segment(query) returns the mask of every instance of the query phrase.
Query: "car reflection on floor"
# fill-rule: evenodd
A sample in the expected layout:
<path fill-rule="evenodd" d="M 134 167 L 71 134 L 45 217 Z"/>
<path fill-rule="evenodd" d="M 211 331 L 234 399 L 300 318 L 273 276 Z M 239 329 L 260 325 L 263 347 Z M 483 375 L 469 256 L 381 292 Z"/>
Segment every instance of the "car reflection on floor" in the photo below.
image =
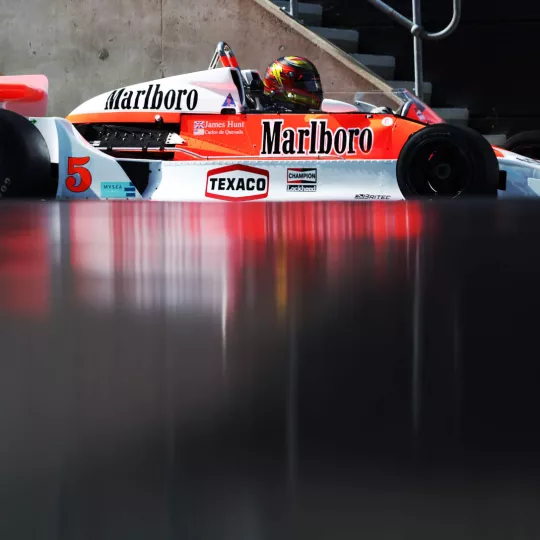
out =
<path fill-rule="evenodd" d="M 349 242 L 359 240 L 373 252 L 373 260 L 383 274 L 388 262 L 388 243 L 409 241 L 422 234 L 422 213 L 416 205 L 306 203 L 302 204 L 187 204 L 59 203 L 48 206 L 36 205 L 9 208 L 0 218 L 11 230 L 0 240 L 0 310 L 36 316 L 45 314 L 52 308 L 56 295 L 65 295 L 72 288 L 76 301 L 94 308 L 111 309 L 121 304 L 127 309 L 137 310 L 156 309 L 222 313 L 226 301 L 226 312 L 232 312 L 246 274 L 253 293 L 253 278 L 271 274 L 280 304 L 286 302 L 284 295 L 296 294 L 294 287 L 306 282 L 310 274 L 324 273 L 329 281 L 339 282 L 342 273 L 347 273 L 345 251 Z M 298 263 L 302 266 L 302 278 L 291 271 Z"/>

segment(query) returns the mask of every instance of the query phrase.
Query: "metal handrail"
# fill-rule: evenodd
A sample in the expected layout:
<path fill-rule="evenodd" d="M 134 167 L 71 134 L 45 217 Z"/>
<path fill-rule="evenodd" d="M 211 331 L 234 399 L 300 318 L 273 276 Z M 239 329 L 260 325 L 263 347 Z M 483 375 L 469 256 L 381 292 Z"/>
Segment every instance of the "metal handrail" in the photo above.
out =
<path fill-rule="evenodd" d="M 423 101 L 423 82 L 422 39 L 429 40 L 440 40 L 446 38 L 455 31 L 459 24 L 461 17 L 461 0 L 453 0 L 453 16 L 451 21 L 447 27 L 438 32 L 432 33 L 428 32 L 422 27 L 421 20 L 421 0 L 412 0 L 413 16 L 412 21 L 392 8 L 382 0 L 367 0 L 367 1 L 401 25 L 408 29 L 413 36 L 414 48 L 415 93 Z"/>

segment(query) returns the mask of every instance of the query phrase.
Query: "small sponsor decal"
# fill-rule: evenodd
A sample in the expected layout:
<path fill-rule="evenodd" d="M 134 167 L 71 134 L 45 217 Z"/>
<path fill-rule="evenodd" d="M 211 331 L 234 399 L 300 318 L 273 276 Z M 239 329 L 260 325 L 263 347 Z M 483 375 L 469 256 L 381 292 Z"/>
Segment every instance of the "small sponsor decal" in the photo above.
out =
<path fill-rule="evenodd" d="M 382 125 L 386 127 L 389 127 L 393 125 L 394 121 L 393 119 L 389 117 L 386 117 L 382 119 Z"/>
<path fill-rule="evenodd" d="M 363 194 L 356 194 L 354 199 L 371 200 L 388 200 L 390 199 L 390 195 L 383 195 Z"/>
<path fill-rule="evenodd" d="M 218 121 L 197 121 L 199 120 L 193 122 L 193 132 L 194 136 L 211 135 L 243 135 L 244 133 L 245 122 L 236 120 Z"/>
<path fill-rule="evenodd" d="M 235 101 L 234 100 L 231 94 L 229 93 L 222 106 L 223 107 L 236 107 Z"/>
<path fill-rule="evenodd" d="M 328 128 L 328 120 L 320 120 L 316 119 L 310 121 L 309 127 L 301 128 L 283 128 L 284 120 L 262 120 L 261 155 L 327 155 L 331 154 L 346 155 L 368 154 L 372 151 L 374 144 L 374 134 L 372 128 L 345 128 L 341 127 L 334 129 Z"/>
<path fill-rule="evenodd" d="M 193 134 L 196 135 L 204 135 L 205 133 L 204 121 L 195 121 L 194 124 Z"/>
<path fill-rule="evenodd" d="M 100 188 L 101 198 L 117 198 L 115 199 L 136 198 L 136 189 L 134 185 L 130 182 L 102 182 Z"/>
<path fill-rule="evenodd" d="M 150 84 L 146 89 L 134 90 L 129 90 L 122 88 L 109 93 L 106 99 L 105 110 L 155 110 L 162 109 L 180 111 L 186 108 L 192 112 L 197 106 L 199 95 L 197 90 L 177 89 L 161 90 L 160 84 Z"/>
<path fill-rule="evenodd" d="M 252 201 L 267 198 L 269 190 L 269 172 L 266 170 L 244 165 L 238 164 L 210 170 L 207 174 L 206 191 L 205 193 L 206 197 L 226 201 Z"/>
<path fill-rule="evenodd" d="M 294 192 L 316 192 L 317 188 L 317 168 L 287 168 L 287 191 Z"/>

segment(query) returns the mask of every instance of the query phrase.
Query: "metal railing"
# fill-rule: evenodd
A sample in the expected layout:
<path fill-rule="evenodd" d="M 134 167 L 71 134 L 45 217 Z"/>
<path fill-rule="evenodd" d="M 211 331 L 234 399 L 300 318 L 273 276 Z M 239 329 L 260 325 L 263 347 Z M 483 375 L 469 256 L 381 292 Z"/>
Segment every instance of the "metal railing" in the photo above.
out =
<path fill-rule="evenodd" d="M 453 0 L 453 16 L 448 26 L 439 32 L 432 33 L 428 32 L 422 27 L 421 18 L 421 0 L 412 0 L 413 16 L 412 21 L 395 10 L 381 0 L 366 0 L 401 25 L 408 29 L 413 36 L 414 54 L 414 62 L 415 94 L 423 101 L 423 67 L 422 40 L 440 40 L 446 38 L 455 31 L 459 24 L 461 17 L 461 0 Z M 292 8 L 293 0 L 291 0 L 291 12 Z"/>
<path fill-rule="evenodd" d="M 290 14 L 293 18 L 298 19 L 299 12 L 298 9 L 298 0 L 290 0 Z"/>

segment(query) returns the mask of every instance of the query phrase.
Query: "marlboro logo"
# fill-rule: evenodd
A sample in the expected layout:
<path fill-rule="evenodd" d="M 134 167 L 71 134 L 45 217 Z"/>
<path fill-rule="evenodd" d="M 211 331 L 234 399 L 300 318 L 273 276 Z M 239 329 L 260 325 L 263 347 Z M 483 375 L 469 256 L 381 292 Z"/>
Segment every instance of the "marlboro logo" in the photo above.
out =
<path fill-rule="evenodd" d="M 262 120 L 262 129 L 261 155 L 305 155 L 309 156 L 320 155 L 349 155 L 368 154 L 372 151 L 374 144 L 374 134 L 371 128 L 347 128 L 340 127 L 336 129 L 328 128 L 328 120 L 311 120 L 309 127 L 301 128 L 284 127 L 284 120 Z"/>
<path fill-rule="evenodd" d="M 160 84 L 155 85 L 151 84 L 146 89 L 134 90 L 128 90 L 124 88 L 111 92 L 106 99 L 105 110 L 171 110 L 180 111 L 185 109 L 192 111 L 196 108 L 199 96 L 197 90 L 177 89 L 161 90 Z"/>

